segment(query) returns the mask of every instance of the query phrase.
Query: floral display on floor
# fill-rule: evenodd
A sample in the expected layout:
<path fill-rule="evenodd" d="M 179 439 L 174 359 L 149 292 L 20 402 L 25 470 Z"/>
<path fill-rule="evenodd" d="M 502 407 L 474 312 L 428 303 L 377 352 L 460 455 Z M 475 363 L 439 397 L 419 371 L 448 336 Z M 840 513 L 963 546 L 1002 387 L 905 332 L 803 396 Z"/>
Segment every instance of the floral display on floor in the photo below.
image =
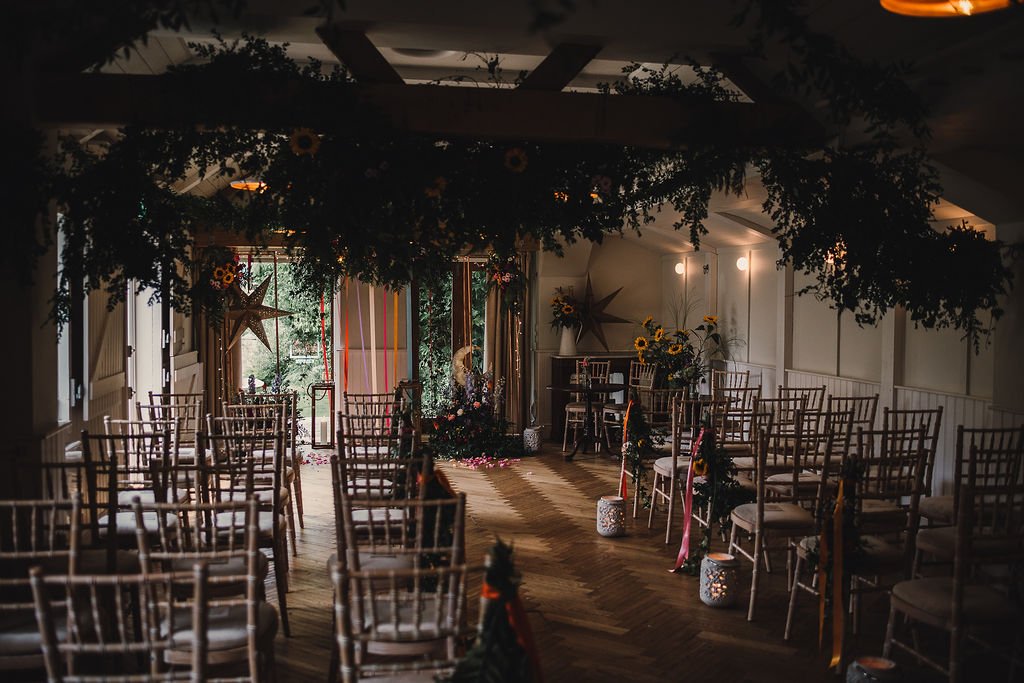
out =
<path fill-rule="evenodd" d="M 687 328 L 672 330 L 657 322 L 649 314 L 641 324 L 645 334 L 637 336 L 633 343 L 640 363 L 654 363 L 658 365 L 659 375 L 671 388 L 698 385 L 707 373 L 707 360 L 721 347 L 721 338 L 718 330 L 718 316 L 705 315 L 701 324 L 692 329 Z"/>
<path fill-rule="evenodd" d="M 520 457 L 524 454 L 521 435 L 508 435 L 509 424 L 502 415 L 500 403 L 504 388 L 504 381 L 499 379 L 495 384 L 490 374 L 476 371 L 468 371 L 465 376 L 465 387 L 453 381 L 450 385 L 448 398 L 442 405 L 432 423 L 433 433 L 430 438 L 429 445 L 439 459 L 456 460 L 478 459 L 472 462 L 480 463 L 479 458 L 505 459 Z"/>

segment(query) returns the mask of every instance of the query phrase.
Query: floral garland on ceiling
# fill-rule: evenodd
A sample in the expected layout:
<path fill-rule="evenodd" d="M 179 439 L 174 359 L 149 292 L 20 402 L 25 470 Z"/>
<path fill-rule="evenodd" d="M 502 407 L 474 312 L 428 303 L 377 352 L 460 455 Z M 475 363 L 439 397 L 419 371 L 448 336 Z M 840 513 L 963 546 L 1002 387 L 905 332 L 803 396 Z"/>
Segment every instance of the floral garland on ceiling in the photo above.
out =
<path fill-rule="evenodd" d="M 929 223 L 939 190 L 922 149 L 897 149 L 894 133 L 907 128 L 923 140 L 920 113 L 901 105 L 898 113 L 857 94 L 866 85 L 854 80 L 833 118 L 840 123 L 862 108 L 876 135 L 855 148 L 831 149 L 754 148 L 731 142 L 729 131 L 708 127 L 707 144 L 669 151 L 594 145 L 444 139 L 395 131 L 353 94 L 345 101 L 344 124 L 330 129 L 184 129 L 165 131 L 127 128 L 101 159 L 70 143 L 62 148 L 63 167 L 53 184 L 67 244 L 52 315 L 63 324 L 69 317 L 72 283 L 85 281 L 87 289 L 105 288 L 113 302 L 123 298 L 127 282 L 134 277 L 142 287 L 166 287 L 175 309 L 191 310 L 192 246 L 202 245 L 204 228 L 214 226 L 238 233 L 257 243 L 277 233 L 299 268 L 300 287 L 318 293 L 332 289 L 342 275 L 397 288 L 412 281 L 429 282 L 448 269 L 453 257 L 473 250 L 512 254 L 519 239 L 532 235 L 545 248 L 559 253 L 562 243 L 585 239 L 600 242 L 606 234 L 642 229 L 666 203 L 676 209 L 695 246 L 704 234 L 709 202 L 715 191 L 742 193 L 748 167 L 756 167 L 768 192 L 763 209 L 773 220 L 785 261 L 817 278 L 812 291 L 869 325 L 896 305 L 927 326 L 955 326 L 975 336 L 989 325 L 980 308 L 999 316 L 997 298 L 1009 289 L 1010 271 L 1002 259 L 1007 248 L 962 224 L 937 233 Z M 174 73 L 214 79 L 240 89 L 255 81 L 351 83 L 344 70 L 325 71 L 317 61 L 299 67 L 280 47 L 251 37 L 239 42 L 197 48 L 208 63 L 175 68 Z M 700 102 L 735 99 L 715 71 L 693 65 L 696 81 L 685 84 L 673 70 L 629 66 L 630 77 L 605 86 L 605 92 L 675 97 Z M 223 175 L 259 179 L 261 191 L 208 199 L 179 195 L 170 188 L 193 168 L 204 177 Z M 818 58 L 820 50 L 804 49 L 804 60 Z M 815 75 L 820 88 L 838 87 Z"/>

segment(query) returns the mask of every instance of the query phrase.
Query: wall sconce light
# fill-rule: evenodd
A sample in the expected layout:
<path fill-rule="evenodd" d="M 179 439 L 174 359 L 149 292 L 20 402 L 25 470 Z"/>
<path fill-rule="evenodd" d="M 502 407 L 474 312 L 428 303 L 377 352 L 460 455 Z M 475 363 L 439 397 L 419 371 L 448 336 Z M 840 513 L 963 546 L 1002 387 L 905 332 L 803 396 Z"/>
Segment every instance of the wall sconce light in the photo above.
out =
<path fill-rule="evenodd" d="M 683 262 L 677 262 L 674 267 L 675 274 L 682 275 L 685 273 L 685 266 Z"/>
<path fill-rule="evenodd" d="M 740 257 L 736 260 L 736 266 L 738 270 L 743 271 L 747 271 L 749 267 L 749 259 L 746 256 Z"/>

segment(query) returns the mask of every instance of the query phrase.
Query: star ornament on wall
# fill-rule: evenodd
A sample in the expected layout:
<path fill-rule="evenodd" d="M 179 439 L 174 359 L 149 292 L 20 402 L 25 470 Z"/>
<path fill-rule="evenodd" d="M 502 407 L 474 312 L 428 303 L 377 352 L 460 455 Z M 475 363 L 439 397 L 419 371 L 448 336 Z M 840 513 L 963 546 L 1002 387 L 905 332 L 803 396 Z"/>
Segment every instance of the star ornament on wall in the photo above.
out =
<path fill-rule="evenodd" d="M 630 323 L 631 321 L 606 313 L 605 309 L 608 305 L 622 289 L 621 287 L 600 300 L 595 301 L 589 273 L 588 275 L 585 298 L 582 307 L 582 323 L 579 340 L 589 331 L 593 333 L 595 337 L 601 343 L 605 350 L 609 350 L 602 327 L 602 323 Z"/>
<path fill-rule="evenodd" d="M 227 344 L 227 348 L 232 348 L 238 341 L 246 329 L 251 330 L 260 341 L 270 350 L 270 346 L 263 321 L 291 315 L 291 312 L 285 311 L 268 306 L 263 303 L 271 281 L 272 276 L 268 276 L 265 280 L 250 292 L 246 293 L 235 283 L 232 288 L 232 302 L 227 310 L 226 317 L 229 323 L 229 332 Z"/>

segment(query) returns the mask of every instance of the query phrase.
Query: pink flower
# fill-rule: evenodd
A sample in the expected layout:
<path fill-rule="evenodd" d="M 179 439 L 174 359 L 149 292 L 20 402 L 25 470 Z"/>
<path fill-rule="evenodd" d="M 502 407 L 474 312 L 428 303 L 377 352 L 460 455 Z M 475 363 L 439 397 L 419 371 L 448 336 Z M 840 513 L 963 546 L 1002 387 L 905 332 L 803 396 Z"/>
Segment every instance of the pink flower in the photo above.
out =
<path fill-rule="evenodd" d="M 474 401 L 472 405 L 474 409 L 475 408 L 479 408 L 481 405 L 482 404 L 478 401 Z"/>
<path fill-rule="evenodd" d="M 447 417 L 448 421 L 454 421 L 456 416 L 453 414 L 448 414 Z"/>

